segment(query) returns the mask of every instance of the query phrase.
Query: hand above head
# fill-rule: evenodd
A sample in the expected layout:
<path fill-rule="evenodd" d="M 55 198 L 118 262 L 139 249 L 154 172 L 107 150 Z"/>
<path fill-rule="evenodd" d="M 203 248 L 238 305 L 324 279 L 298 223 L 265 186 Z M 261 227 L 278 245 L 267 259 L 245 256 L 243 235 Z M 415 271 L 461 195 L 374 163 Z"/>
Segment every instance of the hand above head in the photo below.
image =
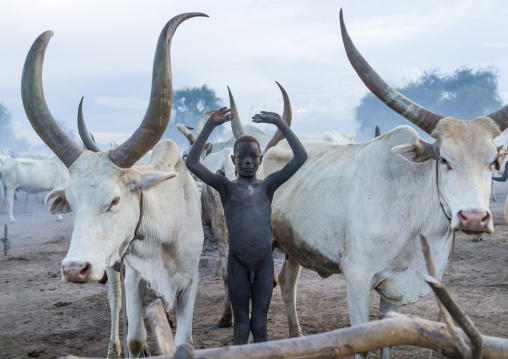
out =
<path fill-rule="evenodd" d="M 274 112 L 261 111 L 261 113 L 254 115 L 252 118 L 254 123 L 262 123 L 275 124 L 283 122 L 283 121 L 280 115 Z"/>
<path fill-rule="evenodd" d="M 224 107 L 220 109 L 211 114 L 207 122 L 213 125 L 214 126 L 218 126 L 233 119 L 236 116 L 232 113 L 230 113 L 231 109 L 226 108 L 228 107 Z"/>

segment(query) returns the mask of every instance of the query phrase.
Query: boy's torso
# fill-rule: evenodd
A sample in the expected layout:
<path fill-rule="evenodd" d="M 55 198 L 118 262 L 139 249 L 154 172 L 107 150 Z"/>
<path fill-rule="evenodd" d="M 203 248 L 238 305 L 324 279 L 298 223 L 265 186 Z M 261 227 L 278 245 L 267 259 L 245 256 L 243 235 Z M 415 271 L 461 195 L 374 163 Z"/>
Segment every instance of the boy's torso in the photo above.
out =
<path fill-rule="evenodd" d="M 247 267 L 252 270 L 263 262 L 266 257 L 271 254 L 271 203 L 273 195 L 269 195 L 266 182 L 257 180 L 250 183 L 239 181 L 231 181 L 225 192 L 221 193 L 221 198 L 229 234 L 229 251 Z"/>

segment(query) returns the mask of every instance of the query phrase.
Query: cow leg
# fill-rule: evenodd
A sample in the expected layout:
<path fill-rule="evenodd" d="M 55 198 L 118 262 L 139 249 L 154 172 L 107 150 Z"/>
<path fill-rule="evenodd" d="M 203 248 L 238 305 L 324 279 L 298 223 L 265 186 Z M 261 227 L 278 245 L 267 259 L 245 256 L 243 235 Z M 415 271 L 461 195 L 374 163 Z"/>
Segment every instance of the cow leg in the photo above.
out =
<path fill-rule="evenodd" d="M 27 208 L 27 204 L 29 195 L 30 194 L 26 193 L 25 206 L 24 212 L 25 211 L 26 213 Z"/>
<path fill-rule="evenodd" d="M 144 325 L 143 316 L 143 301 L 147 289 L 147 285 L 131 267 L 124 261 L 125 273 L 125 283 L 126 309 L 128 321 L 128 331 L 127 340 L 129 351 L 129 357 L 138 358 L 141 351 L 145 348 L 146 344 L 147 331 Z"/>
<path fill-rule="evenodd" d="M 120 273 L 109 267 L 106 271 L 108 278 L 109 287 L 108 296 L 111 313 L 111 328 L 110 341 L 108 349 L 108 353 L 107 358 L 120 358 L 121 350 L 121 344 L 119 336 L 119 315 L 121 307 L 121 296 Z"/>
<path fill-rule="evenodd" d="M 177 305 L 176 316 L 178 325 L 175 336 L 175 342 L 176 346 L 186 343 L 193 344 L 192 333 L 192 324 L 194 307 L 198 284 L 199 276 L 197 272 L 187 289 L 179 293 L 177 297 Z"/>
<path fill-rule="evenodd" d="M 225 222 L 224 216 L 215 216 L 220 218 L 216 218 L 212 219 L 214 227 L 214 233 L 217 239 L 219 254 L 219 264 L 215 275 L 223 274 L 222 275 L 224 286 L 224 294 L 223 309 L 218 321 L 218 327 L 229 327 L 233 325 L 232 316 L 232 310 L 228 285 L 227 258 L 229 249 L 228 242 L 228 234 Z M 224 219 L 221 222 L 220 219 Z"/>
<path fill-rule="evenodd" d="M 16 223 L 16 222 L 13 216 L 13 208 L 14 194 L 14 190 L 12 189 L 7 189 L 6 198 L 8 214 L 9 219 L 9 223 Z"/>
<path fill-rule="evenodd" d="M 302 267 L 291 256 L 290 258 L 285 260 L 279 276 L 279 282 L 282 298 L 285 304 L 288 321 L 289 333 L 289 337 L 296 337 L 303 336 L 299 323 L 296 311 L 296 287 L 298 278 Z"/>
<path fill-rule="evenodd" d="M 388 302 L 381 297 L 380 300 L 379 310 L 381 314 L 384 314 L 391 311 L 394 312 L 399 312 L 399 307 L 396 306 Z M 381 350 L 382 359 L 391 359 L 392 355 L 392 347 L 386 347 Z"/>
<path fill-rule="evenodd" d="M 367 323 L 369 322 L 369 309 L 370 303 L 371 279 L 364 276 L 359 275 L 362 271 L 357 268 L 352 268 L 352 270 L 344 273 L 346 278 L 347 288 L 347 298 L 348 310 L 350 318 L 351 327 Z M 362 359 L 366 358 L 368 353 L 360 353 L 355 355 L 355 359 Z"/>

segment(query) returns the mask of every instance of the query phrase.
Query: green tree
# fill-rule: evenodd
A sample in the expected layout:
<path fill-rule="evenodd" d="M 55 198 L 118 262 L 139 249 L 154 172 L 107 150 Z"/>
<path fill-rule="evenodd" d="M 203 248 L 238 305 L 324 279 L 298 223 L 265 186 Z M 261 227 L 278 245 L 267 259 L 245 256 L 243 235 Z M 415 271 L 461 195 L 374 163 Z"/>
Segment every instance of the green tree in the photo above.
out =
<path fill-rule="evenodd" d="M 502 104 L 498 90 L 497 77 L 497 71 L 492 68 L 474 71 L 469 68 L 459 68 L 451 75 L 440 75 L 437 70 L 426 72 L 419 78 L 410 82 L 402 88 L 397 88 L 398 91 L 413 101 L 443 116 L 450 116 L 463 120 L 472 120 L 479 116 L 486 115 L 500 108 Z M 373 138 L 376 125 L 380 126 L 382 134 L 402 124 L 409 125 L 416 129 L 423 138 L 429 137 L 424 132 L 402 117 L 394 112 L 372 94 L 368 93 L 361 100 L 355 111 L 355 119 L 360 126 L 357 140 L 367 140 Z"/>
<path fill-rule="evenodd" d="M 187 147 L 188 143 L 187 139 L 180 133 L 176 127 L 178 123 L 197 129 L 198 123 L 203 114 L 210 110 L 222 108 L 222 100 L 216 96 L 215 90 L 211 89 L 205 84 L 200 87 L 196 86 L 191 88 L 187 87 L 183 89 L 173 91 L 173 101 L 171 118 L 163 138 L 169 138 L 175 141 L 181 149 Z M 212 141 L 216 139 L 222 135 L 225 128 L 222 126 L 215 130 L 211 137 Z"/>

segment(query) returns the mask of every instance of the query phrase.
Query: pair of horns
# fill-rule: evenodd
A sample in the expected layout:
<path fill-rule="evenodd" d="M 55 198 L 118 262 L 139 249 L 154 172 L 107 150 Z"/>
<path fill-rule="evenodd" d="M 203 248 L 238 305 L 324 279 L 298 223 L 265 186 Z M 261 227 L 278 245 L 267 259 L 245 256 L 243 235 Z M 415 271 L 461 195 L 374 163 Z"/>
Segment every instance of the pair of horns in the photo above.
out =
<path fill-rule="evenodd" d="M 242 125 L 235 101 L 229 86 L 228 87 L 228 91 L 231 111 L 234 115 L 234 117 L 231 121 L 231 125 L 234 136 L 238 138 L 246 134 Z M 290 100 L 284 88 L 276 81 L 282 93 L 284 103 L 284 107 L 282 119 L 283 119 L 289 127 L 292 121 L 292 113 Z M 177 127 L 188 139 L 191 145 L 195 142 L 196 138 L 194 134 L 185 126 L 178 123 Z M 268 144 L 266 148 L 274 146 L 282 139 L 285 137 L 283 135 L 278 129 Z M 197 135 L 199 135 L 207 119 L 215 110 L 211 110 L 204 114 L 201 118 L 198 125 Z"/>
<path fill-rule="evenodd" d="M 110 160 L 119 167 L 129 168 L 145 154 L 158 142 L 166 128 L 169 120 L 172 102 L 172 87 L 170 57 L 169 51 L 172 38 L 176 29 L 183 21 L 196 16 L 208 16 L 201 13 L 187 13 L 176 16 L 167 23 L 159 36 L 153 66 L 152 85 L 149 105 L 141 124 L 131 137 L 121 145 L 109 153 Z M 42 86 L 42 66 L 46 49 L 53 32 L 48 30 L 37 38 L 29 51 L 24 65 L 22 77 L 22 98 L 25 111 L 34 129 L 41 138 L 63 162 L 67 167 L 71 166 L 84 150 L 65 133 L 56 123 L 46 103 Z M 79 113 L 82 120 L 82 103 L 81 101 Z M 95 149 L 99 151 L 98 147 L 94 143 Z M 89 137 L 80 133 L 81 137 Z"/>
<path fill-rule="evenodd" d="M 444 117 L 429 110 L 405 97 L 386 83 L 372 68 L 362 56 L 356 48 L 348 34 L 343 18 L 343 13 L 341 8 L 340 13 L 340 21 L 342 37 L 346 52 L 349 60 L 355 70 L 361 79 L 371 92 L 376 96 L 390 108 L 416 125 L 428 134 L 432 134 L 440 120 Z M 505 106 L 487 116 L 492 119 L 499 127 L 502 133 L 508 126 L 508 106 Z"/>
<path fill-rule="evenodd" d="M 230 101 L 230 107 L 232 111 L 235 116 L 231 123 L 232 128 L 235 138 L 239 139 L 238 138 L 246 134 L 243 128 L 238 112 L 234 98 L 229 87 L 228 86 L 228 90 Z M 290 128 L 292 120 L 292 113 L 291 104 L 287 93 L 280 83 L 276 82 L 279 87 L 281 91 L 283 98 L 284 106 L 282 119 Z M 267 145 L 265 151 L 269 148 L 275 146 L 280 140 L 284 138 L 283 134 L 279 131 L 278 129 L 272 138 Z"/>

